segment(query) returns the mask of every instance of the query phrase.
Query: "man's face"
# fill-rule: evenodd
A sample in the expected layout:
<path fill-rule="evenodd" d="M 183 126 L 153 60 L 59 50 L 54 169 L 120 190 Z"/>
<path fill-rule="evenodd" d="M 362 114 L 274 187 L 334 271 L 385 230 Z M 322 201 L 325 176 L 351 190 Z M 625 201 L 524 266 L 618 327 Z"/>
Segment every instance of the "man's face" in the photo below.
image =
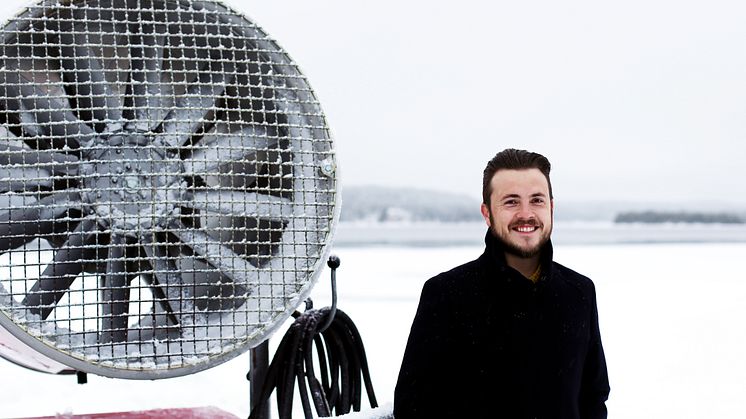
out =
<path fill-rule="evenodd" d="M 553 220 L 553 202 L 550 198 L 547 180 L 539 169 L 527 169 L 523 170 L 500 170 L 496 172 L 491 181 L 492 192 L 489 206 L 482 204 L 481 211 L 484 218 L 494 235 L 504 243 L 507 252 L 523 258 L 530 258 L 538 255 L 542 247 L 550 238 Z"/>

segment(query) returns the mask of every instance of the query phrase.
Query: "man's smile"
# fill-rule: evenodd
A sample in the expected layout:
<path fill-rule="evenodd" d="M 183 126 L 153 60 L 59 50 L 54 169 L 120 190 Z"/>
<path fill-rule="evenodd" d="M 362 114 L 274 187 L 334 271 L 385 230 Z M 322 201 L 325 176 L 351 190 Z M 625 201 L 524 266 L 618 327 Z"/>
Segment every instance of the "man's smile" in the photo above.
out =
<path fill-rule="evenodd" d="M 536 231 L 538 228 L 538 226 L 518 226 L 520 227 L 515 227 L 514 230 L 519 232 L 522 233 L 530 233 Z"/>
<path fill-rule="evenodd" d="M 541 227 L 537 222 L 527 221 L 523 221 L 512 224 L 510 227 L 510 229 L 519 233 L 526 234 L 532 233 L 540 229 Z"/>

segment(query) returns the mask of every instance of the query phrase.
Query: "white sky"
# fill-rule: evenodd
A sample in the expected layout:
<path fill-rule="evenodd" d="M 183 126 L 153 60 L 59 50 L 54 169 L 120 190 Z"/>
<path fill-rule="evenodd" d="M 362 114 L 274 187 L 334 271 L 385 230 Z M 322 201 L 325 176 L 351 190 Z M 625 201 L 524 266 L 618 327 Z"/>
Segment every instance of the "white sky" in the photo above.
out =
<path fill-rule="evenodd" d="M 525 148 L 546 154 L 554 164 L 553 182 L 558 199 L 574 200 L 728 201 L 746 203 L 746 180 L 741 169 L 746 152 L 746 6 L 741 1 L 713 1 L 707 2 L 646 0 L 619 2 L 579 1 L 391 1 L 359 2 L 338 0 L 292 1 L 252 1 L 240 8 L 279 41 L 304 70 L 322 102 L 336 137 L 344 185 L 373 184 L 418 186 L 479 195 L 484 164 L 495 152 L 507 147 Z"/>
<path fill-rule="evenodd" d="M 506 147 L 524 148 L 546 154 L 554 164 L 553 181 L 557 199 L 573 201 L 602 200 L 725 202 L 746 204 L 746 179 L 740 170 L 746 151 L 746 3 L 735 1 L 634 0 L 618 2 L 572 0 L 502 1 L 380 0 L 373 2 L 342 0 L 280 0 L 264 1 L 226 0 L 261 26 L 299 63 L 321 100 L 336 140 L 343 185 L 373 184 L 430 188 L 479 196 L 483 166 L 494 153 Z M 0 10 L 15 10 L 27 0 L 5 0 Z"/>

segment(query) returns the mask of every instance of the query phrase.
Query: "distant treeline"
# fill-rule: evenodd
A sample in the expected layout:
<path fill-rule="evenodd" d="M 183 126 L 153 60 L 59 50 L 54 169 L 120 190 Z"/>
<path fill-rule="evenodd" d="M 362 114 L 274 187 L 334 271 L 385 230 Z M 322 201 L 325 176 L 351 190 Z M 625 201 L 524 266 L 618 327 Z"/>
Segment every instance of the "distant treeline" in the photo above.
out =
<path fill-rule="evenodd" d="M 615 219 L 615 223 L 713 223 L 736 224 L 746 223 L 744 218 L 735 214 L 725 213 L 684 212 L 638 211 L 640 212 L 623 212 L 618 214 Z"/>

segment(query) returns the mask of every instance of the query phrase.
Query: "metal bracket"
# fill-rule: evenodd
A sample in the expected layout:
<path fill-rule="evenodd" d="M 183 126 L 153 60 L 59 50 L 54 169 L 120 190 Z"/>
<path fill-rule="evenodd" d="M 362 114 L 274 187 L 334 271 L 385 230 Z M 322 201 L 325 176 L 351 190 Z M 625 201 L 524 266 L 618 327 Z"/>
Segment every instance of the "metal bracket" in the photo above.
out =
<path fill-rule="evenodd" d="M 261 402 L 261 395 L 269 368 L 269 338 L 256 347 L 251 349 L 250 354 L 250 369 L 247 377 L 250 382 L 250 410 L 252 410 Z M 262 419 L 270 419 L 270 405 L 268 402 L 257 415 Z"/>
<path fill-rule="evenodd" d="M 327 264 L 331 270 L 332 303 L 329 315 L 324 325 L 320 328 L 319 333 L 323 332 L 330 326 L 333 321 L 336 314 L 337 306 L 337 299 L 336 276 L 336 269 L 340 266 L 341 262 L 339 258 L 335 255 L 331 255 L 328 260 Z"/>
<path fill-rule="evenodd" d="M 80 371 L 76 371 L 77 383 L 80 384 L 86 384 L 88 381 L 87 377 L 87 373 Z"/>

